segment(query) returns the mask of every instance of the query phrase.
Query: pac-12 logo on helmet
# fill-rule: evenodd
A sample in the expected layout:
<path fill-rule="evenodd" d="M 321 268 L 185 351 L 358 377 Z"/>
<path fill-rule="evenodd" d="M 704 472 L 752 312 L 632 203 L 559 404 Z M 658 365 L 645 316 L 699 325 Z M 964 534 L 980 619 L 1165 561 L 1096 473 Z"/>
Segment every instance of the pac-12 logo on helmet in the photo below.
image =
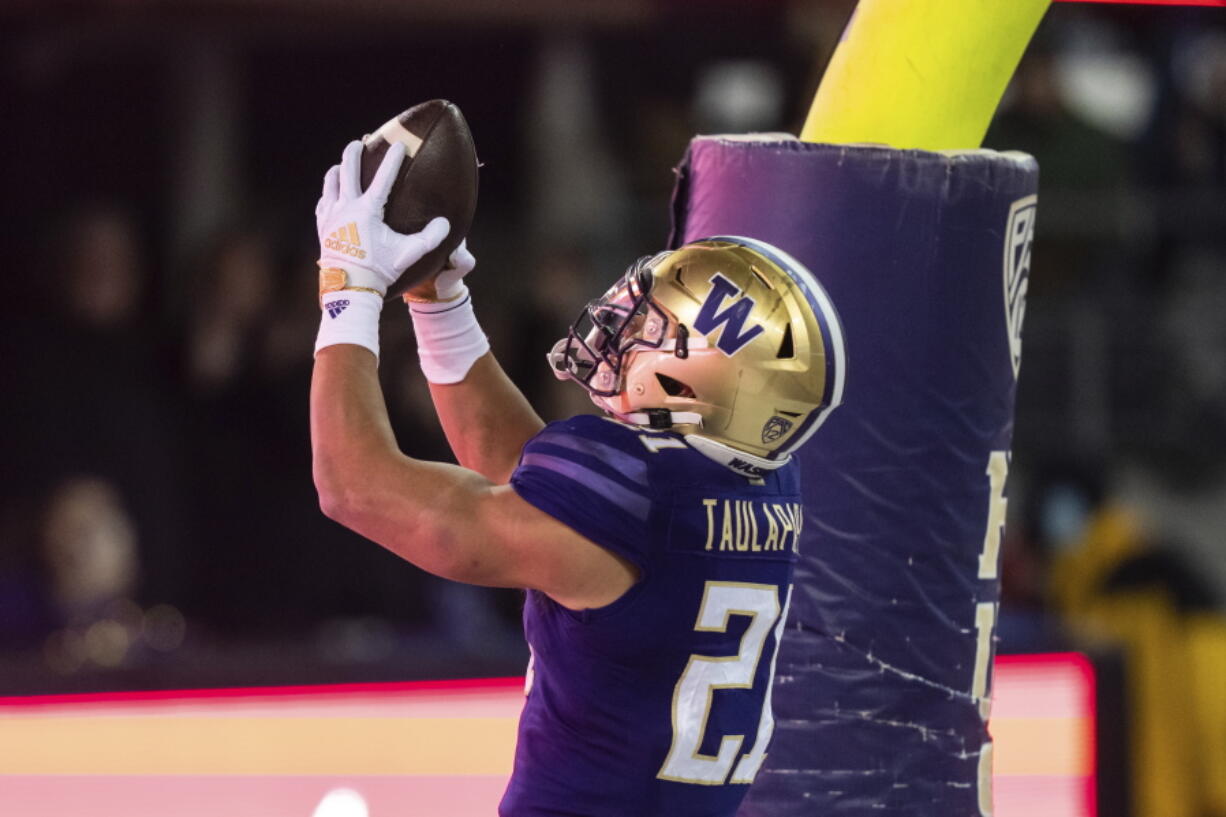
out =
<path fill-rule="evenodd" d="M 794 423 L 777 415 L 768 419 L 762 430 L 761 437 L 763 444 L 770 444 L 782 438 L 791 428 Z"/>
<path fill-rule="evenodd" d="M 745 237 L 723 236 L 693 242 L 673 251 L 639 259 L 603 297 L 589 304 L 566 338 L 557 343 L 548 357 L 557 377 L 578 381 L 598 405 L 623 421 L 679 430 L 691 446 L 747 476 L 778 467 L 810 437 L 842 399 L 846 374 L 846 356 L 841 325 L 831 300 L 810 272 L 798 261 L 772 245 Z"/>

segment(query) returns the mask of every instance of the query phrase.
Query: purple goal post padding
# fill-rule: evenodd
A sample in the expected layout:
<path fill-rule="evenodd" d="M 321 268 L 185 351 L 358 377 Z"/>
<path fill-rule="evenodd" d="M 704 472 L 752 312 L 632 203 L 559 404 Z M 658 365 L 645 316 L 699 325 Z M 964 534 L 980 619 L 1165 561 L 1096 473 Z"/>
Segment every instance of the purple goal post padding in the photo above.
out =
<path fill-rule="evenodd" d="M 844 402 L 801 452 L 805 514 L 802 556 L 773 690 L 776 731 L 770 753 L 741 810 L 742 817 L 969 817 L 990 812 L 991 743 L 984 723 L 989 707 L 992 642 L 999 592 L 998 573 L 1022 321 L 1036 206 L 1038 164 L 1028 155 L 984 151 L 949 153 L 809 143 L 771 135 L 759 137 L 698 137 L 680 167 L 674 201 L 673 246 L 711 235 L 743 235 L 775 244 L 807 265 L 825 287 L 842 317 L 848 363 Z"/>

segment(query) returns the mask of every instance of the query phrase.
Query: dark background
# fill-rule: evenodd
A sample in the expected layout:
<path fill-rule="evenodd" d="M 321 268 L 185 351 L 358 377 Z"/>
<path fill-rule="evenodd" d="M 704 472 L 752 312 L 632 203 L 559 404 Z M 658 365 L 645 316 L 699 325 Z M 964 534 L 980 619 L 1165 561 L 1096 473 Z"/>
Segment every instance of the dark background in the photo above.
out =
<path fill-rule="evenodd" d="M 663 247 L 674 167 L 693 133 L 797 130 L 850 9 L 851 2 L 427 2 L 124 2 L 9 4 L 0 9 L 3 217 L 9 287 L 0 316 L 0 694 L 519 673 L 527 654 L 518 630 L 519 593 L 458 587 L 430 577 L 323 518 L 310 479 L 306 392 L 316 323 L 313 208 L 321 177 L 345 143 L 414 103 L 439 96 L 459 103 L 469 120 L 483 165 L 480 209 L 469 242 L 480 262 L 472 280 L 478 311 L 502 363 L 548 419 L 591 408 L 579 390 L 554 383 L 542 357 L 582 305 L 636 257 Z M 1001 636 L 1005 650 L 1094 642 L 1071 586 L 1156 588 L 1182 609 L 1219 616 L 1226 579 L 1226 270 L 1226 14 L 1214 10 L 1056 4 L 1037 35 L 985 144 L 1035 153 L 1042 167 L 1040 216 L 1025 329 L 1010 496 Z M 402 448 L 413 456 L 448 459 L 401 312 L 385 311 L 383 377 Z M 1122 519 L 1117 557 L 1102 575 L 1068 565 L 1108 519 Z"/>

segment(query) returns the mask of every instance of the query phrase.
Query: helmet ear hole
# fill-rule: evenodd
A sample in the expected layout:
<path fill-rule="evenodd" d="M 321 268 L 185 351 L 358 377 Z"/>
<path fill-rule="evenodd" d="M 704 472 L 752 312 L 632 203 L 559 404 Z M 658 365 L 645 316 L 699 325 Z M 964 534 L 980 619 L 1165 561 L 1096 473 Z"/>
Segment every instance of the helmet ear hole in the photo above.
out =
<path fill-rule="evenodd" d="M 776 355 L 777 359 L 789 359 L 795 356 L 793 340 L 792 326 L 789 322 L 785 327 L 782 340 Z"/>
<path fill-rule="evenodd" d="M 693 398 L 696 395 L 690 387 L 671 377 L 657 372 L 656 377 L 665 393 L 673 397 Z"/>

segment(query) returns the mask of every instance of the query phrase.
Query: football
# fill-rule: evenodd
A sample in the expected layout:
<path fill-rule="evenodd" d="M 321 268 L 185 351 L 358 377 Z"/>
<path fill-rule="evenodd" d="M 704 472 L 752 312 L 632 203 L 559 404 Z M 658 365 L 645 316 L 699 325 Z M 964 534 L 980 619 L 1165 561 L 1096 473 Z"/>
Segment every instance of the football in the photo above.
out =
<path fill-rule="evenodd" d="M 398 297 L 407 289 L 432 278 L 443 268 L 450 254 L 468 234 L 476 209 L 478 185 L 478 162 L 471 133 L 459 108 L 449 101 L 438 99 L 418 104 L 394 117 L 373 133 L 365 137 L 361 168 L 361 189 L 367 189 L 391 143 L 398 141 L 406 146 L 406 156 L 391 190 L 384 211 L 384 222 L 399 233 L 419 232 L 433 217 L 444 216 L 450 221 L 451 230 L 442 244 L 406 270 L 388 290 L 387 299 Z"/>

